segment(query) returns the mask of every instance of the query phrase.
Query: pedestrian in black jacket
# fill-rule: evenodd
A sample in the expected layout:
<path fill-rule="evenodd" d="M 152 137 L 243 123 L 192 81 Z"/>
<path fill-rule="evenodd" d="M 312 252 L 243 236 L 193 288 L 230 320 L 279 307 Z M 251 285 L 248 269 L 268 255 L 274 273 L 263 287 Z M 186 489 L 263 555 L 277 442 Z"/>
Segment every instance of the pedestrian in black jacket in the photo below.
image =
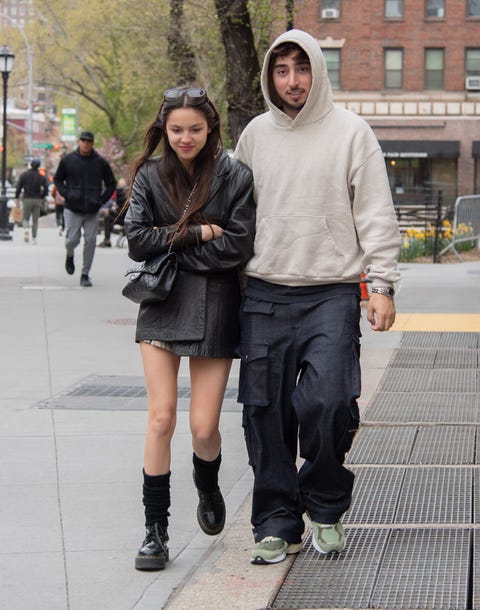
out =
<path fill-rule="evenodd" d="M 45 176 L 39 172 L 40 160 L 39 158 L 32 159 L 30 168 L 21 174 L 16 187 L 15 200 L 17 207 L 19 206 L 19 199 L 23 190 L 23 215 L 24 241 L 29 243 L 29 227 L 30 217 L 32 217 L 32 243 L 36 244 L 38 228 L 38 222 L 42 201 L 48 194 L 48 182 Z"/>
<path fill-rule="evenodd" d="M 84 239 L 83 262 L 80 284 L 87 287 L 92 285 L 89 275 L 94 256 L 98 230 L 99 212 L 102 205 L 109 200 L 115 190 L 116 182 L 111 168 L 108 162 L 93 149 L 94 133 L 85 130 L 80 136 L 78 148 L 61 159 L 54 177 L 55 185 L 58 191 L 65 199 L 64 213 L 65 223 L 65 234 L 66 258 L 65 267 L 68 274 L 73 274 L 75 270 L 74 259 L 74 250 L 80 241 L 82 228 Z"/>
<path fill-rule="evenodd" d="M 165 91 L 162 104 L 145 135 L 144 150 L 133 169 L 133 180 L 125 222 L 130 257 L 137 261 L 150 259 L 168 250 L 170 243 L 177 256 L 180 271 L 173 289 L 166 301 L 140 304 L 135 338 L 140 344 L 146 380 L 148 400 L 148 418 L 144 457 L 143 501 L 145 510 L 146 537 L 135 559 L 135 568 L 142 570 L 162 570 L 168 560 L 167 531 L 170 502 L 170 446 L 175 427 L 177 403 L 177 378 L 181 356 L 189 356 L 191 390 L 190 421 L 193 451 L 194 481 L 199 497 L 197 516 L 200 528 L 209 536 L 222 532 L 225 520 L 225 505 L 218 483 L 218 474 L 221 460 L 220 411 L 231 365 L 239 339 L 240 271 L 253 253 L 255 215 L 252 172 L 243 164 L 234 160 L 221 148 L 219 115 L 203 89 L 182 87 Z M 161 157 L 152 156 L 163 139 L 164 151 Z M 185 214 L 187 200 L 191 202 Z"/>

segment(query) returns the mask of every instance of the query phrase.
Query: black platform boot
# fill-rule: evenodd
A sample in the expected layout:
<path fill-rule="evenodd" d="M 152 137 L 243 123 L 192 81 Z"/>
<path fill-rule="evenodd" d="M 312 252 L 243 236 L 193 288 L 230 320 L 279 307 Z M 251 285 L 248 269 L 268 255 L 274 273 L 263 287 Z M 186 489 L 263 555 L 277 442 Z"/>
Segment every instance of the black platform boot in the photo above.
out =
<path fill-rule="evenodd" d="M 197 520 L 202 531 L 208 535 L 217 535 L 223 530 L 225 522 L 225 503 L 218 485 L 218 473 L 221 461 L 221 453 L 215 460 L 210 462 L 200 459 L 194 452 L 193 457 L 194 470 L 193 475 L 194 481 L 199 497 L 199 503 L 197 509 Z"/>
<path fill-rule="evenodd" d="M 166 529 L 157 522 L 150 526 L 147 526 L 145 539 L 135 558 L 135 568 L 138 570 L 161 570 L 165 568 L 169 558 L 169 553 L 167 543 L 169 539 Z"/>
<path fill-rule="evenodd" d="M 167 531 L 170 501 L 170 472 L 164 475 L 150 476 L 144 472 L 143 499 L 145 514 L 146 536 L 135 558 L 135 568 L 139 570 L 161 570 L 165 568 L 169 558 L 167 543 L 169 539 Z"/>

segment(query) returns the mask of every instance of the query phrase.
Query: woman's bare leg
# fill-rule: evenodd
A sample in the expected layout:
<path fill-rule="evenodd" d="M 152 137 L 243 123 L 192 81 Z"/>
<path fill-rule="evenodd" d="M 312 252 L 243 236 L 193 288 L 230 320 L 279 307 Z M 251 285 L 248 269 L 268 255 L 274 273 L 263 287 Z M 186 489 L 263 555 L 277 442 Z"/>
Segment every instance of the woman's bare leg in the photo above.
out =
<path fill-rule="evenodd" d="M 146 473 L 153 475 L 166 474 L 170 469 L 171 455 L 170 446 L 176 423 L 177 393 L 177 380 L 180 358 L 170 352 L 147 343 L 141 343 L 140 346 L 147 388 L 148 413 L 144 455 L 144 468 Z"/>
<path fill-rule="evenodd" d="M 221 436 L 219 430 L 220 414 L 226 386 L 232 363 L 232 359 L 216 359 L 191 357 L 190 362 L 191 390 L 190 415 L 190 425 L 192 436 L 192 444 L 194 453 L 200 458 L 207 461 L 212 461 L 219 455 L 221 446 Z"/>
<path fill-rule="evenodd" d="M 218 359 L 190 358 L 191 389 L 190 422 L 192 437 L 194 473 L 194 480 L 199 496 L 199 503 L 197 509 L 197 520 L 203 532 L 209 535 L 216 535 L 222 531 L 225 523 L 225 503 L 218 484 L 218 476 L 221 460 L 221 436 L 219 430 L 220 413 L 231 364 L 231 359 Z"/>

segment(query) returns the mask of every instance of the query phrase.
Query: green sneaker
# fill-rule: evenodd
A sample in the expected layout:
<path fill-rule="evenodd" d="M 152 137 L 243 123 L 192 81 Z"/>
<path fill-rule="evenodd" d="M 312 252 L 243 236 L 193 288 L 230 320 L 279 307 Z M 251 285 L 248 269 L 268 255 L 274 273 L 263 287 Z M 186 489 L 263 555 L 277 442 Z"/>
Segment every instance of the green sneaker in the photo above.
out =
<path fill-rule="evenodd" d="M 302 548 L 302 543 L 290 544 L 281 538 L 272 536 L 264 537 L 259 543 L 256 544 L 251 553 L 251 557 L 250 562 L 253 564 L 271 564 L 280 562 L 284 560 L 288 554 L 295 554 L 300 552 Z"/>
<path fill-rule="evenodd" d="M 312 521 L 312 542 L 315 549 L 322 554 L 327 554 L 333 552 L 341 552 L 345 546 L 345 536 L 344 529 L 340 521 L 335 524 L 322 524 Z"/>

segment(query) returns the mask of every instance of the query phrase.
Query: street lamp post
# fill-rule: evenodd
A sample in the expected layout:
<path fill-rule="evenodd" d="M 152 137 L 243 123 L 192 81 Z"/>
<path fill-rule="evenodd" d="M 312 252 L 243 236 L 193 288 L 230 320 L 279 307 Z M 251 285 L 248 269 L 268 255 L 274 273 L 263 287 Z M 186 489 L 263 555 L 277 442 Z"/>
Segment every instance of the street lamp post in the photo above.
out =
<path fill-rule="evenodd" d="M 13 26 L 18 29 L 24 41 L 27 53 L 28 69 L 28 128 L 26 132 L 27 135 L 28 155 L 30 161 L 33 157 L 33 85 L 34 87 L 33 78 L 33 53 L 27 36 L 24 29 L 18 21 L 4 12 L 0 12 L 0 21 L 7 20 Z"/>
<path fill-rule="evenodd" d="M 6 194 L 6 163 L 7 157 L 6 153 L 7 147 L 7 90 L 8 78 L 13 66 L 15 56 L 10 50 L 6 44 L 0 50 L 0 70 L 3 80 L 3 127 L 1 181 L 0 212 L 0 240 L 7 240 L 12 239 L 8 227 L 8 213 L 7 202 L 8 198 Z"/>

